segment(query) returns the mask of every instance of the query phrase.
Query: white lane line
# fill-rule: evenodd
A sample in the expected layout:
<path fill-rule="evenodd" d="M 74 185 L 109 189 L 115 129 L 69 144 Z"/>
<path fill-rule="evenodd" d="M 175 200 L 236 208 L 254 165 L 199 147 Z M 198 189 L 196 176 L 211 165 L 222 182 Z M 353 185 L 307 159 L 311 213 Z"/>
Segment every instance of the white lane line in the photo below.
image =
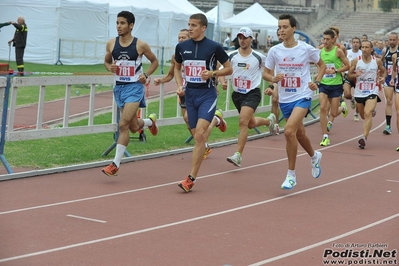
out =
<path fill-rule="evenodd" d="M 67 201 L 59 202 L 48 204 L 18 209 L 0 212 L 0 215 L 10 214 L 13 213 L 32 210 L 63 205 L 92 200 L 121 195 L 159 188 L 172 185 L 175 185 L 179 182 L 177 181 L 173 182 L 167 183 L 142 188 L 119 192 L 90 197 Z M 286 161 L 287 157 L 267 162 L 239 168 L 230 170 L 229 171 L 219 172 L 199 177 L 196 179 L 201 179 L 216 176 L 222 175 L 234 172 L 243 171 L 247 169 L 259 167 L 279 162 Z M 358 139 L 360 135 L 347 140 L 318 149 L 320 151 L 333 148 L 333 147 Z M 377 130 L 381 126 L 385 125 L 385 121 L 377 127 L 370 132 Z M 298 154 L 297 157 L 308 155 L 305 151 L 301 154 Z"/>
<path fill-rule="evenodd" d="M 362 227 L 356 229 L 334 237 L 325 240 L 293 251 L 277 256 L 249 265 L 250 266 L 259 266 L 282 259 L 314 248 L 337 240 L 354 234 L 365 230 L 381 224 L 383 223 L 399 217 L 399 213 L 393 215 Z"/>
<path fill-rule="evenodd" d="M 385 180 L 388 182 L 398 182 L 399 184 L 399 180 Z"/>
<path fill-rule="evenodd" d="M 101 223 L 107 223 L 106 221 L 95 219 L 85 217 L 81 216 L 78 216 L 69 214 L 65 216 L 70 217 L 80 219 L 91 221 Z"/>
<path fill-rule="evenodd" d="M 143 233 L 157 230 L 175 226 L 188 223 L 205 219 L 222 215 L 258 206 L 290 197 L 312 191 L 318 189 L 322 188 L 354 178 L 383 168 L 399 162 L 399 159 L 389 163 L 373 168 L 363 172 L 359 173 L 337 180 L 317 186 L 306 189 L 282 196 L 246 205 L 239 207 L 229 209 L 222 211 L 209 214 L 188 219 L 143 229 L 103 238 L 101 238 L 85 242 L 78 243 L 51 249 L 30 253 L 25 254 L 17 256 L 0 259 L 0 263 L 15 260 L 46 254 L 50 253 L 74 248 L 82 246 L 94 244 L 102 242 L 126 237 Z"/>

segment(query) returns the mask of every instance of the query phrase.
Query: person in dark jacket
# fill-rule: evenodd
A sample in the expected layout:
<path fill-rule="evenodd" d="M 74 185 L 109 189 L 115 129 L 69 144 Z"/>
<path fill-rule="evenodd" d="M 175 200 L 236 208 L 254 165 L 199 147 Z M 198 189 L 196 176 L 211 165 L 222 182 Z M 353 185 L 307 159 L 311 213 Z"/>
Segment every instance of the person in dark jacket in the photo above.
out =
<path fill-rule="evenodd" d="M 23 76 L 24 74 L 24 63 L 23 59 L 25 47 L 26 47 L 28 28 L 25 22 L 25 18 L 21 16 L 17 18 L 17 22 L 11 22 L 10 20 L 9 24 L 12 24 L 16 29 L 14 36 L 14 38 L 8 42 L 10 46 L 12 42 L 15 49 L 16 62 L 18 71 L 18 75 Z"/>

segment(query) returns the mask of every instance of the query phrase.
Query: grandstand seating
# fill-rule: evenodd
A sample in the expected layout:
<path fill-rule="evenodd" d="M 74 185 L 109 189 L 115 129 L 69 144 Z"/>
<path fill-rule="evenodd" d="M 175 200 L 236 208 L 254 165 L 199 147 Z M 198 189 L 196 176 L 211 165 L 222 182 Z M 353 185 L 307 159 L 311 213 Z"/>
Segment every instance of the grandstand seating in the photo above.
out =
<path fill-rule="evenodd" d="M 389 32 L 399 27 L 398 12 L 391 13 L 377 12 L 342 12 L 334 11 L 327 16 L 308 27 L 306 31 L 311 34 L 316 38 L 319 39 L 322 32 L 330 26 L 337 26 L 340 30 L 340 40 L 346 40 L 355 36 L 360 37 L 364 34 L 368 35 L 369 39 L 382 38 Z"/>

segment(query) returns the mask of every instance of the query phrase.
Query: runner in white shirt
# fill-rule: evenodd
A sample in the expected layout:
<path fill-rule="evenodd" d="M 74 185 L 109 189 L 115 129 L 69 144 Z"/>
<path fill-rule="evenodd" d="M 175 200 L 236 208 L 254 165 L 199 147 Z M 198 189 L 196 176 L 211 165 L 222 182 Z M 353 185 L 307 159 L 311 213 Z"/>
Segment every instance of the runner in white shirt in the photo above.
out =
<path fill-rule="evenodd" d="M 239 127 L 238 146 L 235 154 L 227 158 L 227 161 L 238 167 L 241 167 L 242 155 L 248 136 L 248 128 L 251 129 L 262 125 L 269 126 L 269 131 L 272 132 L 275 121 L 275 116 L 272 112 L 267 118 L 259 117 L 255 117 L 254 114 L 261 100 L 261 95 L 260 86 L 262 78 L 262 68 L 265 64 L 266 56 L 252 49 L 251 45 L 253 37 L 253 33 L 251 29 L 247 27 L 242 27 L 238 32 L 237 37 L 239 41 L 240 47 L 239 49 L 229 53 L 229 59 L 233 69 L 232 80 L 232 84 L 234 91 L 232 94 L 232 100 L 239 113 Z M 223 89 L 227 90 L 227 83 L 224 77 L 220 77 Z"/>
<path fill-rule="evenodd" d="M 384 82 L 386 74 L 385 68 L 383 66 L 381 59 L 372 56 L 373 46 L 371 41 L 363 41 L 361 49 L 363 51 L 361 56 L 352 60 L 350 69 L 348 74 L 349 78 L 356 78 L 356 85 L 354 95 L 361 118 L 365 120 L 363 128 L 363 136 L 358 141 L 359 146 L 362 150 L 366 145 L 366 141 L 372 126 L 372 113 L 376 106 L 377 102 L 382 102 L 378 95 L 379 88 L 378 84 Z M 378 70 L 380 71 L 380 75 L 378 75 Z"/>
<path fill-rule="evenodd" d="M 344 95 L 345 99 L 347 99 L 351 101 L 351 108 L 356 110 L 355 111 L 354 116 L 354 121 L 359 121 L 359 116 L 355 100 L 353 96 L 352 95 L 351 89 L 355 87 L 355 84 L 354 79 L 350 79 L 347 77 L 347 73 L 346 73 L 343 86 L 344 90 Z M 362 51 L 360 49 L 361 44 L 360 38 L 356 37 L 355 36 L 352 40 L 352 49 L 348 50 L 347 53 L 347 57 L 350 63 L 353 59 L 354 59 L 361 55 L 362 55 Z"/>
<path fill-rule="evenodd" d="M 296 41 L 294 37 L 297 21 L 291 14 L 284 14 L 279 17 L 278 25 L 279 31 L 284 42 L 272 47 L 269 52 L 267 57 L 265 70 L 262 77 L 269 82 L 278 82 L 280 108 L 286 121 L 286 125 L 284 129 L 284 133 L 286 140 L 286 148 L 288 159 L 288 170 L 285 180 L 280 187 L 283 189 L 293 189 L 296 184 L 296 177 L 295 168 L 298 145 L 298 141 L 311 158 L 312 176 L 317 179 L 321 173 L 320 163 L 322 156 L 321 152 L 314 150 L 306 133 L 303 123 L 303 119 L 308 113 L 311 106 L 313 91 L 317 90 L 326 69 L 326 65 L 320 58 L 320 50 L 317 49 L 301 41 Z M 310 62 L 314 62 L 317 64 L 319 71 L 315 82 L 311 82 L 310 69 Z M 279 74 L 274 76 L 274 71 Z"/>

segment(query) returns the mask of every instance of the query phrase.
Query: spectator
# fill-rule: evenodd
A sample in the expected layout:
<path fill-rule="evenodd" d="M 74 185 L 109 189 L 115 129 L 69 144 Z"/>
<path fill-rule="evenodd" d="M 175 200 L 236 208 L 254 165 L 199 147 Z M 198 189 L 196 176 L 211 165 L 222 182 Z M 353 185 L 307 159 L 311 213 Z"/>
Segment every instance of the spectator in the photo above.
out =
<path fill-rule="evenodd" d="M 27 34 L 28 30 L 24 17 L 20 16 L 19 18 L 18 16 L 17 22 L 11 22 L 10 20 L 9 24 L 12 24 L 16 29 L 14 36 L 14 38 L 8 42 L 10 46 L 12 42 L 15 49 L 16 62 L 18 70 L 18 75 L 23 76 L 24 74 L 24 63 L 23 58 L 27 40 Z"/>

